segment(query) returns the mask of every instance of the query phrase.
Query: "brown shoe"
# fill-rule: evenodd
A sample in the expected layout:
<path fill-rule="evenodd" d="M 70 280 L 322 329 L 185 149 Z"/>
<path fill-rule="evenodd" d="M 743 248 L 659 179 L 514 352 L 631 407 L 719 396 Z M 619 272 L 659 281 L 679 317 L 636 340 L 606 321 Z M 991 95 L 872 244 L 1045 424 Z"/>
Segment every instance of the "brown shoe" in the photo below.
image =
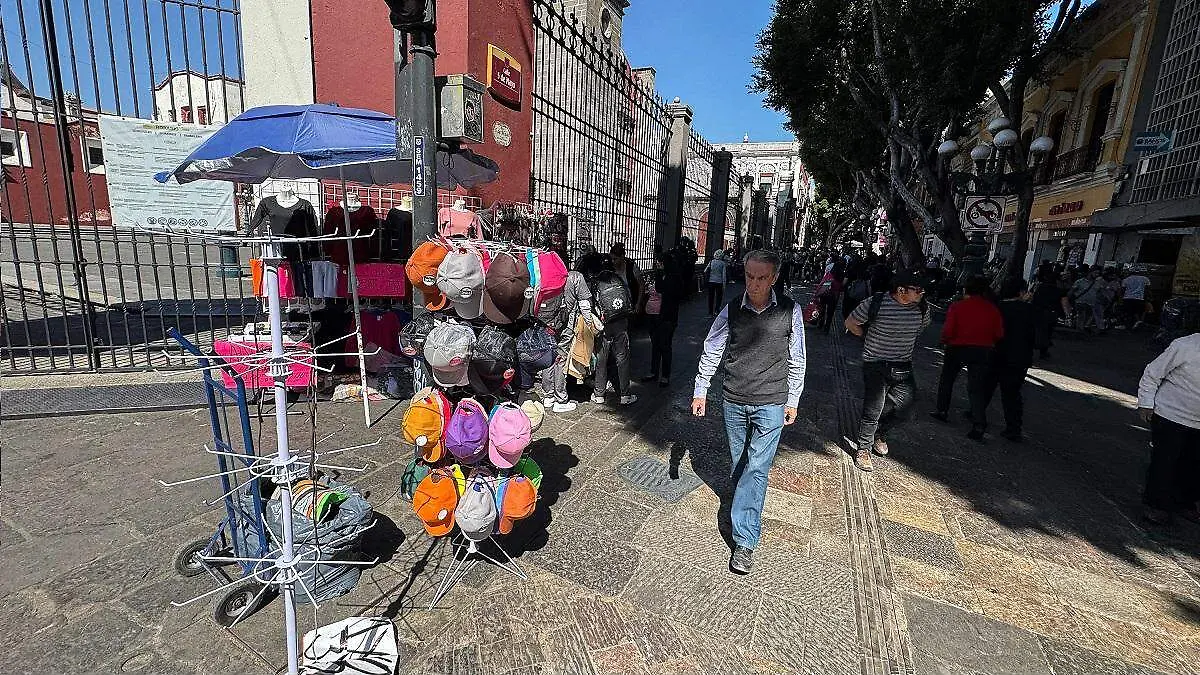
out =
<path fill-rule="evenodd" d="M 861 470 L 867 472 L 873 471 L 873 459 L 870 451 L 863 449 L 859 449 L 856 453 L 854 459 L 855 465 Z"/>
<path fill-rule="evenodd" d="M 873 449 L 874 453 L 880 456 L 887 456 L 889 453 L 889 447 L 886 441 L 881 437 L 876 437 L 873 443 Z"/>

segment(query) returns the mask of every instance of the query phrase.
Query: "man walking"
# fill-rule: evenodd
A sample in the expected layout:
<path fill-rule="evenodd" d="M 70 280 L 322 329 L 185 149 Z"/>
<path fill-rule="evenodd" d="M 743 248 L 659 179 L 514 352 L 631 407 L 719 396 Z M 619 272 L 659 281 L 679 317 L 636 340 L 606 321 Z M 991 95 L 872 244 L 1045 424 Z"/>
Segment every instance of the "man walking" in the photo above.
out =
<path fill-rule="evenodd" d="M 885 439 L 886 433 L 905 417 L 914 400 L 916 388 L 912 365 L 912 357 L 918 337 L 930 322 L 928 309 L 923 300 L 925 291 L 923 278 L 912 272 L 902 272 L 893 276 L 890 292 L 879 293 L 859 304 L 844 324 L 850 333 L 864 338 L 863 357 L 864 396 L 855 457 L 855 466 L 864 471 L 873 471 L 872 452 L 881 456 L 889 454 L 889 447 Z"/>
<path fill-rule="evenodd" d="M 1121 283 L 1121 306 L 1125 328 L 1135 329 L 1143 324 L 1146 313 L 1146 290 L 1150 284 L 1149 278 L 1136 272 L 1128 272 Z"/>
<path fill-rule="evenodd" d="M 998 341 L 1004 337 L 1003 319 L 998 308 L 987 295 L 990 290 L 987 279 L 979 275 L 969 278 L 964 287 L 964 299 L 954 303 L 948 309 L 940 340 L 945 346 L 942 372 L 939 380 L 936 411 L 930 415 L 941 422 L 947 422 L 954 384 L 961 369 L 966 366 L 968 379 L 968 395 L 971 409 L 972 429 L 967 435 L 971 440 L 982 441 L 986 427 L 986 391 L 989 365 L 993 349 Z"/>
<path fill-rule="evenodd" d="M 752 569 L 752 554 L 761 536 L 761 515 L 766 496 L 767 475 L 774 458 L 783 427 L 794 423 L 804 382 L 805 358 L 803 311 L 789 298 L 775 293 L 772 288 L 780 272 L 780 260 L 775 253 L 759 250 L 747 254 L 745 264 L 746 293 L 721 309 L 707 335 L 695 385 L 692 412 L 698 418 L 706 415 L 706 400 L 711 381 L 724 357 L 723 411 L 734 476 L 744 456 L 745 466 L 736 485 L 731 512 L 734 545 L 730 563 L 731 572 L 746 574 Z"/>
<path fill-rule="evenodd" d="M 724 303 L 724 289 L 728 282 L 728 274 L 727 265 L 723 251 L 717 251 L 704 270 L 707 280 L 709 316 L 714 318 L 718 310 Z"/>

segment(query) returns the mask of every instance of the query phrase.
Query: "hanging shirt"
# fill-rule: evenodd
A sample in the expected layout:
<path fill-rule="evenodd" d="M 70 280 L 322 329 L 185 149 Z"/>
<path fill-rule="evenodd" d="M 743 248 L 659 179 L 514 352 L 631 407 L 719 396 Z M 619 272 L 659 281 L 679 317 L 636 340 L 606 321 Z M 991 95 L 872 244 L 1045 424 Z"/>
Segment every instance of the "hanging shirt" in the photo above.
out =
<path fill-rule="evenodd" d="M 445 207 L 438 212 L 439 233 L 444 237 L 465 237 L 474 239 L 483 238 L 483 228 L 481 220 L 473 211 L 456 209 Z"/>
<path fill-rule="evenodd" d="M 264 237 L 269 234 L 282 237 L 304 238 L 317 236 L 317 224 L 315 211 L 311 203 L 303 199 L 299 199 L 293 204 L 286 206 L 281 205 L 276 196 L 268 196 L 260 201 L 250 221 L 249 234 L 256 237 Z M 284 257 L 293 262 L 303 259 L 312 259 L 319 257 L 316 242 L 306 242 L 301 244 L 280 244 L 280 252 Z"/>
<path fill-rule="evenodd" d="M 349 214 L 351 234 L 367 234 L 377 229 L 378 221 L 375 211 L 371 207 L 364 204 Z M 335 234 L 346 236 L 345 216 L 341 205 L 332 207 L 325 215 L 323 233 L 327 235 Z M 347 241 L 331 241 L 325 243 L 325 253 L 329 259 L 343 266 L 349 266 L 349 249 Z M 353 252 L 356 263 L 369 261 L 370 241 L 365 238 L 353 240 Z"/>

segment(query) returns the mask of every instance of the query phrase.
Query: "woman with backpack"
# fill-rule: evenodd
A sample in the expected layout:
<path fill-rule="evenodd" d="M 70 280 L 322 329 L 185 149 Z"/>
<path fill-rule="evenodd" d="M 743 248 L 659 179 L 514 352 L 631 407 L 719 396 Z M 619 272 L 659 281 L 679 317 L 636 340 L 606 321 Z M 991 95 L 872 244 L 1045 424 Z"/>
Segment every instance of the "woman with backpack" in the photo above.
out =
<path fill-rule="evenodd" d="M 601 404 L 605 403 L 605 390 L 609 378 L 610 356 L 616 369 L 616 379 L 614 387 L 620 398 L 620 406 L 633 405 L 639 398 L 630 392 L 630 360 L 629 317 L 633 315 L 636 307 L 633 294 L 622 275 L 615 271 L 612 257 L 604 259 L 603 268 L 589 280 L 592 292 L 592 304 L 602 326 L 597 334 L 596 363 L 592 403 Z M 631 260 L 624 260 L 627 270 L 638 270 Z M 613 247 L 614 253 L 619 246 L 623 258 L 624 247 L 618 244 Z"/>

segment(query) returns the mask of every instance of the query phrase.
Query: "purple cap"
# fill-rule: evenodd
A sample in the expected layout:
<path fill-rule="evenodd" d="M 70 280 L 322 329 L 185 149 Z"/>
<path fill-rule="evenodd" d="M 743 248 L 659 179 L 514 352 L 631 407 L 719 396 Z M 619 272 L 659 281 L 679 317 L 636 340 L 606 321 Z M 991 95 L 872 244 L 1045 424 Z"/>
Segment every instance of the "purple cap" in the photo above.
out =
<path fill-rule="evenodd" d="M 485 408 L 473 398 L 465 398 L 458 403 L 444 434 L 444 444 L 451 453 L 463 463 L 472 464 L 487 456 L 489 421 Z"/>

